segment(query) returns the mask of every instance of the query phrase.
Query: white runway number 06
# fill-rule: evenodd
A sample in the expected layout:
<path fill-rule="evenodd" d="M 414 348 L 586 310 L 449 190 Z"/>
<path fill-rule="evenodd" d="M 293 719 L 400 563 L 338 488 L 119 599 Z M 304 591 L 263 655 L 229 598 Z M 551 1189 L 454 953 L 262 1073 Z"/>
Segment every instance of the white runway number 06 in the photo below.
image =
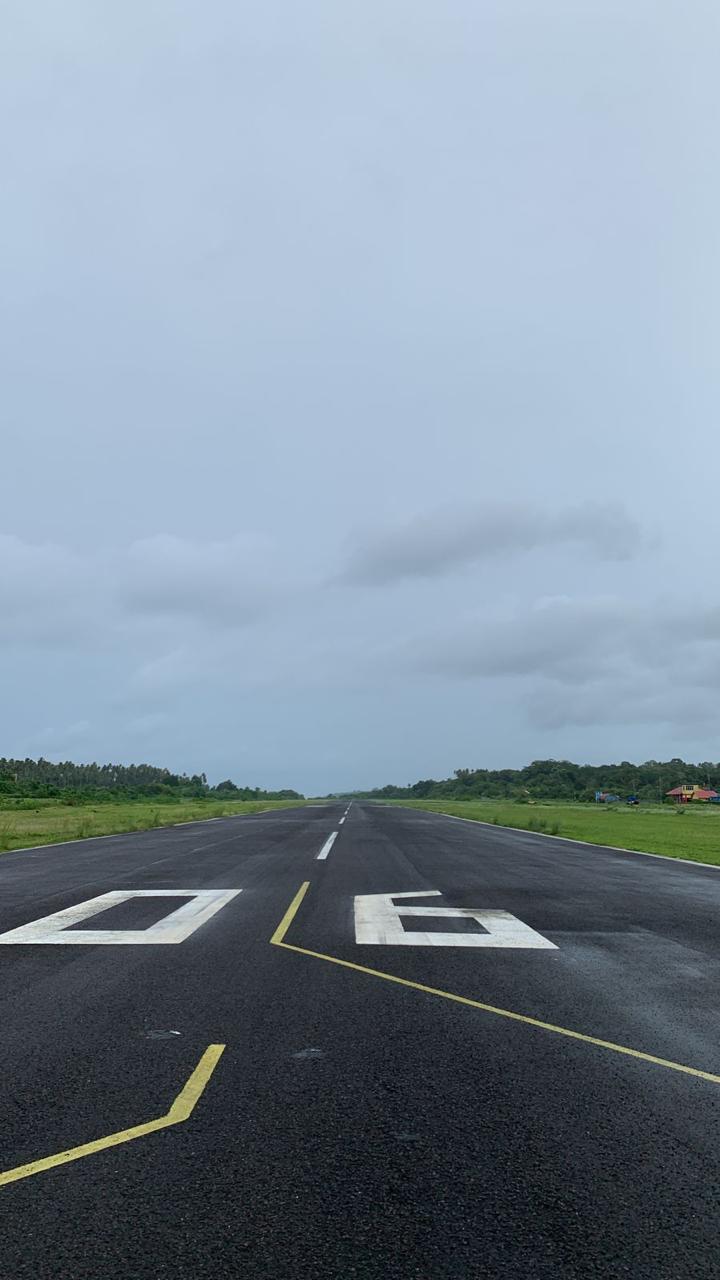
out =
<path fill-rule="evenodd" d="M 553 943 L 505 910 L 454 908 L 397 904 L 395 900 L 442 896 L 438 890 L 408 893 L 363 895 L 355 897 L 355 931 L 357 944 L 445 946 L 538 949 L 557 949 Z M 459 919 L 474 921 L 483 931 L 462 933 L 425 930 L 405 930 L 401 919 L 411 917 L 428 920 Z"/>
<path fill-rule="evenodd" d="M 83 945 L 154 944 L 176 944 L 184 941 L 242 891 L 238 890 L 152 889 L 107 892 L 77 905 L 16 928 L 0 935 L 0 944 L 79 944 Z M 178 898 L 191 899 L 150 926 L 142 929 L 84 929 L 73 932 L 71 928 L 111 908 L 136 898 Z"/>

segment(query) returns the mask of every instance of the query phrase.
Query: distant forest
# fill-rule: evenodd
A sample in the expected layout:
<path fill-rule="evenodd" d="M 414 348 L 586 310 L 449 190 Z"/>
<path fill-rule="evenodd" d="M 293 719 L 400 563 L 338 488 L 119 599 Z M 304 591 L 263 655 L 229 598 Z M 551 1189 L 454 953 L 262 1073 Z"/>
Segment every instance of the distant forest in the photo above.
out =
<path fill-rule="evenodd" d="M 694 765 L 675 758 L 666 762 L 651 760 L 638 765 L 628 762 L 595 766 L 554 759 L 535 761 L 521 769 L 457 769 L 452 777 L 444 780 L 426 779 L 404 786 L 389 785 L 356 795 L 368 798 L 464 799 L 479 798 L 524 800 L 537 799 L 594 800 L 596 791 L 611 792 L 624 798 L 630 795 L 646 800 L 662 800 L 669 790 L 684 783 L 706 785 L 720 792 L 720 763 L 704 762 Z"/>
<path fill-rule="evenodd" d="M 144 764 L 139 765 L 55 763 L 42 758 L 19 760 L 0 758 L 0 795 L 31 797 L 92 796 L 99 799 L 152 797 L 174 799 L 213 797 L 243 800 L 270 799 L 301 799 L 300 794 L 294 790 L 268 791 L 256 787 L 238 786 L 228 779 L 211 788 L 204 773 L 194 775 L 176 774 L 166 769 Z"/>

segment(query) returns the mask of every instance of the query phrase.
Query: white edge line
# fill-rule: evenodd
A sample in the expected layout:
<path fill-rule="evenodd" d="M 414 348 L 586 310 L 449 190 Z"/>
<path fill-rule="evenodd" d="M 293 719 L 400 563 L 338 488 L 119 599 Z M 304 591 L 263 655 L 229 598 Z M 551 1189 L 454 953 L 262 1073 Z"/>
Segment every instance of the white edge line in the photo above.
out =
<path fill-rule="evenodd" d="M 720 870 L 720 864 L 713 864 L 691 859 L 683 859 L 672 856 L 631 849 L 621 846 L 606 845 L 548 833 L 533 831 L 526 828 L 507 826 L 445 813 L 435 810 L 415 809 L 410 806 L 410 812 L 428 812 L 440 817 L 466 822 L 476 826 L 482 826 L 514 832 L 581 845 L 587 848 L 631 853 L 640 856 L 646 856 L 658 859 L 666 863 L 680 863 L 684 865 L 698 866 L 714 870 Z M 404 806 L 385 806 L 393 808 L 408 807 Z"/>
<path fill-rule="evenodd" d="M 325 843 L 320 851 L 316 856 L 316 860 L 323 860 L 327 859 L 329 853 L 334 843 L 338 836 L 339 832 L 335 830 Z"/>

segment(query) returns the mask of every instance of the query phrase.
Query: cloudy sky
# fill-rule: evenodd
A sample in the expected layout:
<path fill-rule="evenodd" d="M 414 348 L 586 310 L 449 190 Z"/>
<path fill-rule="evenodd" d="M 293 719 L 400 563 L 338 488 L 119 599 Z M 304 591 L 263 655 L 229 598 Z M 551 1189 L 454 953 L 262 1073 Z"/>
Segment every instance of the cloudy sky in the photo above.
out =
<path fill-rule="evenodd" d="M 718 497 L 720 474 L 718 75 L 720 13 L 714 0 L 262 0 L 128 0 L 117 6 L 82 0 L 7 0 L 2 5 L 1 143 L 0 754 L 150 762 L 247 783 L 319 791 L 446 775 L 459 766 L 513 767 L 544 755 L 592 761 L 657 757 L 720 758 L 720 624 Z"/>

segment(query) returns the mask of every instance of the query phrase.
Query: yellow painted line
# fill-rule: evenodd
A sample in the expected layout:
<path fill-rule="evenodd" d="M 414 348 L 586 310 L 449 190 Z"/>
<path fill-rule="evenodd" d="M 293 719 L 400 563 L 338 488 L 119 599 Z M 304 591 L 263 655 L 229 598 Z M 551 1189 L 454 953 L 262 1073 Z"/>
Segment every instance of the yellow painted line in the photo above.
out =
<path fill-rule="evenodd" d="M 270 939 L 271 943 L 275 945 L 282 945 L 286 934 L 295 917 L 300 906 L 310 886 L 310 882 L 304 882 L 301 886 L 287 910 L 280 923 Z"/>
<path fill-rule="evenodd" d="M 696 1077 L 720 1085 L 720 1075 L 708 1072 L 548 1022 L 413 981 L 366 966 L 285 942 L 284 938 L 310 885 L 306 882 L 295 897 L 278 928 L 271 938 L 271 943 L 285 949 L 375 977 L 395 984 L 438 997 L 507 1019 L 665 1068 Z"/>
<path fill-rule="evenodd" d="M 205 1088 L 225 1048 L 220 1044 L 208 1046 L 190 1077 L 166 1114 L 154 1120 L 122 1130 L 79 1146 L 45 1157 L 0 1173 L 0 1187 L 136 1139 L 183 1122 L 189 1118 Z"/>

